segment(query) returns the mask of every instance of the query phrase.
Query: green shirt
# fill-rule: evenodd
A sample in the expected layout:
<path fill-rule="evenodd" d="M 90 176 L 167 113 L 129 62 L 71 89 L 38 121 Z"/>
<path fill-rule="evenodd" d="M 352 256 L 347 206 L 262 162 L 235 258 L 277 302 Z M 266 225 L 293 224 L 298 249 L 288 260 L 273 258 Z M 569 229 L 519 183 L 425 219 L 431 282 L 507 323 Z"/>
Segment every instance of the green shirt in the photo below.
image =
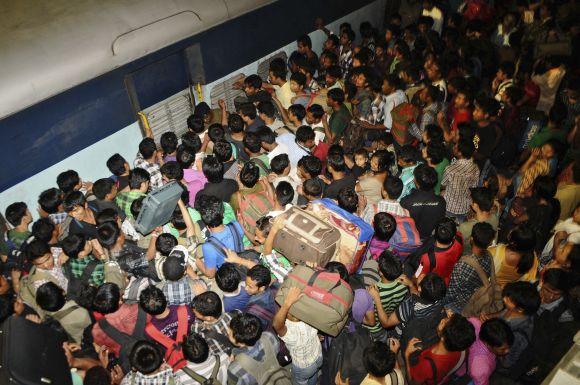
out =
<path fill-rule="evenodd" d="M 530 140 L 528 146 L 531 148 L 535 148 L 543 146 L 547 142 L 553 139 L 557 140 L 562 143 L 566 143 L 566 139 L 567 133 L 563 130 L 555 129 L 551 129 L 544 125 Z"/>
<path fill-rule="evenodd" d="M 434 189 L 435 194 L 438 195 L 440 194 L 441 184 L 443 176 L 445 169 L 449 164 L 449 160 L 445 158 L 445 159 L 434 167 L 435 171 L 436 171 L 438 176 L 438 180 L 436 185 Z"/>
<path fill-rule="evenodd" d="M 125 212 L 128 217 L 133 218 L 130 208 L 132 203 L 137 199 L 141 197 L 145 197 L 147 195 L 139 191 L 130 191 L 126 192 L 122 192 L 118 194 L 115 199 L 115 202 L 120 209 Z"/>
<path fill-rule="evenodd" d="M 381 282 L 377 283 L 377 287 L 381 300 L 382 306 L 386 313 L 388 314 L 392 313 L 407 295 L 408 291 L 407 287 L 398 281 L 394 281 L 390 283 L 383 283 Z M 379 320 L 378 313 L 375 305 L 375 319 L 377 320 L 375 326 L 368 327 L 372 333 L 381 332 L 382 326 Z"/>
<path fill-rule="evenodd" d="M 68 262 L 70 264 L 73 276 L 76 278 L 80 278 L 82 275 L 84 270 L 88 265 L 92 261 L 97 259 L 92 255 L 86 256 L 88 257 L 73 259 L 75 258 L 70 258 Z M 89 283 L 94 286 L 100 286 L 104 281 L 104 263 L 99 260 L 89 279 Z"/>
<path fill-rule="evenodd" d="M 256 157 L 253 157 L 249 159 L 252 160 L 259 160 L 254 162 L 258 167 L 259 168 L 260 176 L 268 176 L 269 172 L 270 172 L 269 167 L 270 169 L 269 159 L 267 155 L 268 154 L 263 154 Z"/>
<path fill-rule="evenodd" d="M 342 136 L 349 123 L 351 119 L 351 115 L 346 106 L 342 104 L 339 110 L 333 112 L 329 120 L 329 127 L 331 132 L 336 139 Z"/>
<path fill-rule="evenodd" d="M 20 248 L 25 241 L 31 236 L 31 232 L 30 231 L 20 232 L 16 231 L 16 229 L 12 229 L 8 231 L 8 239 L 17 247 L 15 248 Z"/>

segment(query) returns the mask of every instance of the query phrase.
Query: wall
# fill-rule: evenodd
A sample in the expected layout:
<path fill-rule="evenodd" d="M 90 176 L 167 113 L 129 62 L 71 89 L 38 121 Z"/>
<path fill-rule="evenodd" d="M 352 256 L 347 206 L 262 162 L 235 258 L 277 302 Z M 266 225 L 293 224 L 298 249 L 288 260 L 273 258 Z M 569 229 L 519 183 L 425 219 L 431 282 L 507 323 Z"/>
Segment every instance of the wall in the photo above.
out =
<path fill-rule="evenodd" d="M 142 138 L 139 126 L 136 122 L 107 137 L 33 176 L 0 193 L 0 212 L 4 213 L 6 207 L 13 202 L 22 201 L 26 203 L 34 216 L 38 216 L 36 212 L 38 195 L 44 190 L 56 186 L 56 177 L 60 172 L 70 169 L 76 170 L 83 180 L 92 181 L 111 175 L 105 164 L 109 156 L 115 153 L 120 153 L 131 165 L 137 152 L 138 144 Z M 382 20 L 385 0 L 378 0 L 346 16 L 329 23 L 326 27 L 336 34 L 342 22 L 350 22 L 358 35 L 358 25 L 363 21 L 368 20 L 374 25 L 382 25 Z M 203 87 L 204 98 L 209 104 L 209 95 L 213 86 L 239 73 L 251 74 L 256 72 L 260 62 L 278 52 L 284 50 L 288 56 L 296 49 L 296 45 L 293 41 L 261 58 Z M 312 40 L 314 49 L 319 55 L 326 35 L 320 31 L 314 31 L 309 34 Z"/>

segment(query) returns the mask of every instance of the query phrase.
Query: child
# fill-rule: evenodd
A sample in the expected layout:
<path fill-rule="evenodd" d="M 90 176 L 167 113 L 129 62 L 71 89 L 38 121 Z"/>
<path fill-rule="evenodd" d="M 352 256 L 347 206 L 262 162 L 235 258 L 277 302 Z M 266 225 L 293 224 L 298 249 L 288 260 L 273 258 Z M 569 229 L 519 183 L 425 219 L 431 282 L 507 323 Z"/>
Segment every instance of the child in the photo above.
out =
<path fill-rule="evenodd" d="M 306 112 L 306 116 L 302 123 L 304 125 L 308 125 L 314 130 L 315 134 L 315 145 L 317 145 L 325 139 L 324 127 L 322 121 L 324 114 L 324 110 L 322 106 L 318 104 L 313 104 L 307 108 Z"/>
<path fill-rule="evenodd" d="M 15 202 L 8 206 L 5 212 L 5 218 L 14 228 L 9 230 L 7 234 L 8 240 L 12 245 L 9 246 L 14 249 L 19 249 L 30 235 L 29 226 L 32 221 L 32 216 L 25 203 L 23 202 Z"/>
<path fill-rule="evenodd" d="M 251 295 L 247 293 L 245 286 L 245 281 L 243 281 L 240 273 L 233 263 L 225 263 L 217 270 L 215 278 L 217 285 L 223 293 L 223 304 L 224 312 L 228 313 L 236 310 L 244 312 Z"/>
<path fill-rule="evenodd" d="M 354 153 L 354 165 L 351 170 L 352 174 L 357 178 L 361 176 L 366 173 L 370 169 L 369 160 L 369 155 L 368 151 L 364 148 L 359 148 Z"/>
<path fill-rule="evenodd" d="M 383 250 L 389 250 L 393 255 L 398 256 L 397 252 L 390 246 L 388 242 L 395 232 L 397 226 L 395 218 L 390 214 L 383 212 L 379 212 L 374 217 L 373 221 L 374 235 L 369 245 L 368 254 L 368 259 L 372 259 L 377 260 L 381 254 Z"/>
<path fill-rule="evenodd" d="M 419 164 L 417 160 L 419 157 L 418 150 L 414 147 L 410 145 L 406 145 L 402 147 L 398 156 L 398 165 L 402 168 L 400 178 L 403 183 L 403 190 L 398 200 L 400 201 L 406 196 L 410 194 L 411 190 L 415 188 L 414 175 L 413 176 L 414 171 L 418 164 Z"/>

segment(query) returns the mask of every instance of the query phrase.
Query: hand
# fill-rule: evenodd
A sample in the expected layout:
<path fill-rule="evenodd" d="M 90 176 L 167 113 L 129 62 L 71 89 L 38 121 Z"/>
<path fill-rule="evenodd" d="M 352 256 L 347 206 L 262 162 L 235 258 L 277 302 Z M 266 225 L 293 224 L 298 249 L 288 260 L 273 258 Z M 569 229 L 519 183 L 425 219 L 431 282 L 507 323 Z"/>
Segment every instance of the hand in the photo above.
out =
<path fill-rule="evenodd" d="M 392 338 L 391 337 L 388 341 L 390 350 L 394 353 L 397 354 L 400 349 L 400 341 L 396 339 Z"/>
<path fill-rule="evenodd" d="M 119 385 L 122 381 L 124 374 L 120 366 L 119 365 L 115 365 L 112 369 L 110 375 L 111 373 L 111 378 L 112 382 L 111 385 Z"/>
<path fill-rule="evenodd" d="M 286 304 L 289 308 L 290 307 L 295 303 L 299 301 L 299 299 L 303 297 L 305 295 L 299 287 L 291 287 L 288 292 L 285 301 L 285 306 Z"/>
<path fill-rule="evenodd" d="M 225 261 L 226 262 L 237 264 L 239 264 L 241 259 L 236 252 L 230 249 L 225 249 L 226 256 Z"/>
<path fill-rule="evenodd" d="M 69 367 L 74 367 L 74 358 L 72 354 L 71 344 L 67 342 L 64 342 L 62 346 L 68 363 Z"/>
<path fill-rule="evenodd" d="M 225 110 L 226 110 L 226 104 L 224 100 L 223 99 L 219 99 L 218 102 L 218 106 L 219 104 L 220 109 Z"/>
<path fill-rule="evenodd" d="M 274 219 L 272 226 L 271 231 L 273 230 L 277 232 L 285 226 L 286 216 L 283 214 L 279 215 Z"/>
<path fill-rule="evenodd" d="M 276 179 L 278 176 L 278 175 L 274 173 L 270 173 L 267 177 L 267 179 L 269 183 L 273 183 Z"/>
<path fill-rule="evenodd" d="M 380 294 L 376 285 L 371 285 L 367 287 L 367 290 L 373 299 L 380 302 Z"/>
<path fill-rule="evenodd" d="M 422 349 L 419 345 L 423 342 L 417 338 L 412 338 L 409 342 L 405 352 L 406 357 L 410 356 L 413 353 Z"/>
<path fill-rule="evenodd" d="M 412 281 L 407 276 L 403 274 L 398 279 L 398 281 L 402 283 L 404 285 L 408 287 L 412 287 L 414 286 Z"/>
<path fill-rule="evenodd" d="M 350 382 L 348 377 L 345 379 L 344 380 L 342 379 L 340 371 L 338 371 L 335 377 L 335 385 L 350 385 Z"/>
<path fill-rule="evenodd" d="M 0 276 L 0 295 L 3 295 L 9 292 L 10 290 L 10 285 L 8 281 L 5 276 Z"/>
<path fill-rule="evenodd" d="M 69 257 L 63 252 L 61 252 L 58 258 L 58 263 L 61 267 L 62 266 L 68 261 Z"/>
<path fill-rule="evenodd" d="M 533 149 L 531 155 L 529 156 L 533 159 L 537 159 L 541 154 L 541 148 L 537 148 Z"/>
<path fill-rule="evenodd" d="M 493 315 L 494 314 L 482 313 L 481 313 L 479 317 L 480 321 L 483 322 L 484 322 L 490 319 L 494 318 Z"/>
<path fill-rule="evenodd" d="M 319 178 L 326 184 L 330 184 L 331 182 L 325 175 L 321 174 L 320 176 L 319 174 Z"/>
<path fill-rule="evenodd" d="M 42 322 L 41 318 L 37 315 L 33 314 L 29 314 L 25 316 L 25 320 L 26 319 L 32 322 L 39 324 Z"/>
<path fill-rule="evenodd" d="M 438 122 L 440 126 L 444 126 L 446 122 L 445 112 L 441 111 L 437 114 L 437 122 Z"/>
<path fill-rule="evenodd" d="M 98 353 L 99 360 L 101 364 L 104 368 L 107 368 L 109 364 L 109 352 L 107 347 L 106 346 L 102 346 Z"/>
<path fill-rule="evenodd" d="M 8 256 L 4 254 L 0 254 L 0 260 L 2 263 L 6 263 L 8 258 Z"/>
<path fill-rule="evenodd" d="M 91 182 L 84 182 L 83 181 L 82 186 L 86 191 L 92 191 L 93 183 Z"/>
<path fill-rule="evenodd" d="M 188 263 L 186 270 L 186 272 L 189 277 L 193 279 L 197 279 L 199 278 L 198 276 L 191 265 L 189 264 Z"/>

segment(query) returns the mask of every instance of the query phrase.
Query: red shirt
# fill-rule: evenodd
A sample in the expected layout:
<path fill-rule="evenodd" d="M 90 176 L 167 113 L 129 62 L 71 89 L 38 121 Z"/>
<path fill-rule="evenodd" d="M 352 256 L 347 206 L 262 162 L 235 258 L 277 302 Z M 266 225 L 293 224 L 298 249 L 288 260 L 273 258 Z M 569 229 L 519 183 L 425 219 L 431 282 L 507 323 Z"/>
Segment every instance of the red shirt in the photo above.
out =
<path fill-rule="evenodd" d="M 471 110 L 454 110 L 452 115 L 451 128 L 452 132 L 456 132 L 460 123 L 467 123 L 471 122 L 472 118 L 472 114 Z"/>
<path fill-rule="evenodd" d="M 421 270 L 419 275 L 433 272 L 437 274 L 444 279 L 446 285 L 448 285 L 453 268 L 462 254 L 463 245 L 459 240 L 454 240 L 450 247 L 444 248 L 434 247 L 434 253 L 436 262 L 434 270 L 431 266 L 428 253 L 422 254 L 420 261 L 421 266 L 419 268 Z"/>
<path fill-rule="evenodd" d="M 410 375 L 413 380 L 421 384 L 431 385 L 435 384 L 434 379 L 434 375 L 431 363 L 427 357 L 431 359 L 435 365 L 437 372 L 437 383 L 442 383 L 445 377 L 450 374 L 451 370 L 457 366 L 461 358 L 461 352 L 450 352 L 444 355 L 436 354 L 432 353 L 432 347 L 421 352 L 417 364 L 410 367 L 409 372 Z"/>

